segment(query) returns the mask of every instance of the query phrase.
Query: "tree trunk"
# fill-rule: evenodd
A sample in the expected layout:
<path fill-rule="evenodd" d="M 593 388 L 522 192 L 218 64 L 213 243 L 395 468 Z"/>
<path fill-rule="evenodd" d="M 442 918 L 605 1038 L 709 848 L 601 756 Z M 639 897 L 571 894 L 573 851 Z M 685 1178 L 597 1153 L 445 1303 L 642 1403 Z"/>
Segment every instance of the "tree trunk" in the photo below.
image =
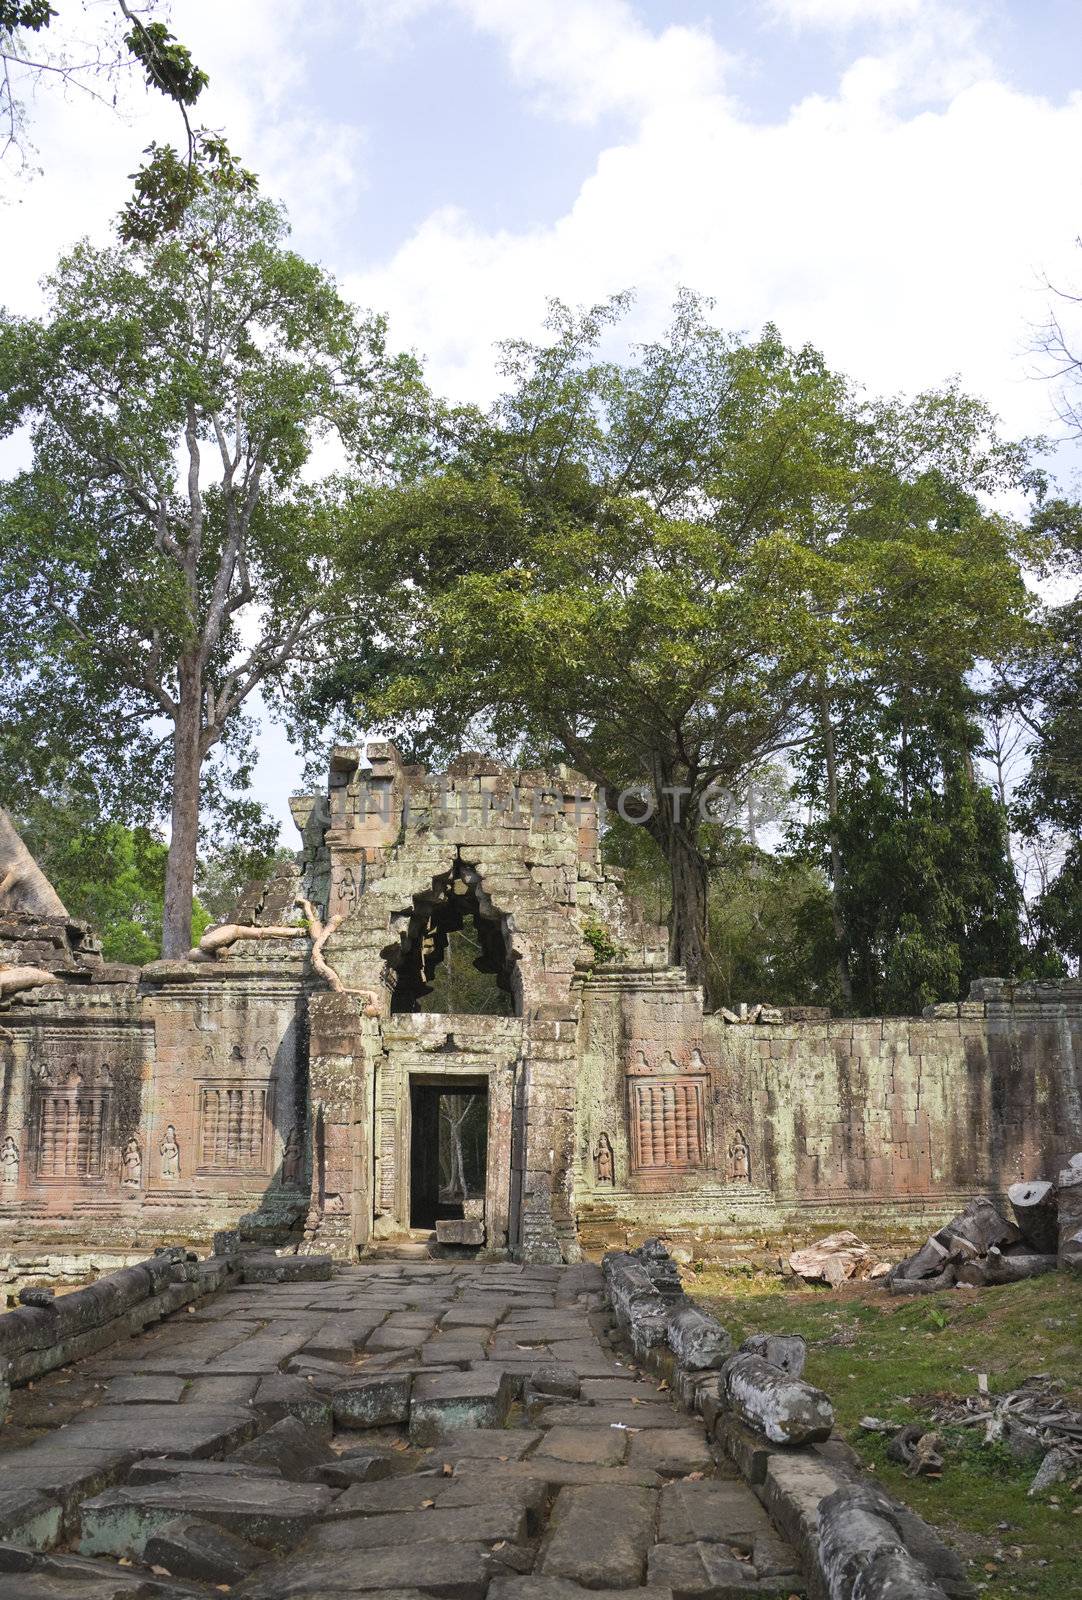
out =
<path fill-rule="evenodd" d="M 202 755 L 201 740 L 202 678 L 198 667 L 190 661 L 182 661 L 179 676 L 180 692 L 173 742 L 174 757 L 171 832 L 166 870 L 163 925 L 163 957 L 176 959 L 185 955 L 191 946 L 194 881 L 197 856 Z"/>
<path fill-rule="evenodd" d="M 823 741 L 827 783 L 828 830 L 831 864 L 831 902 L 832 920 L 837 949 L 837 969 L 839 986 L 843 1004 L 847 1010 L 852 1010 L 853 994 L 848 961 L 848 932 L 841 909 L 840 890 L 843 867 L 836 827 L 838 811 L 838 790 L 836 752 L 827 690 L 824 685 L 821 689 L 819 707 L 821 736 Z"/>
<path fill-rule="evenodd" d="M 673 963 L 684 967 L 691 982 L 707 985 L 708 919 L 708 871 L 693 829 L 685 818 L 678 820 L 672 814 L 670 798 L 663 795 L 657 811 L 647 826 L 665 854 L 671 875 L 670 958 Z"/>

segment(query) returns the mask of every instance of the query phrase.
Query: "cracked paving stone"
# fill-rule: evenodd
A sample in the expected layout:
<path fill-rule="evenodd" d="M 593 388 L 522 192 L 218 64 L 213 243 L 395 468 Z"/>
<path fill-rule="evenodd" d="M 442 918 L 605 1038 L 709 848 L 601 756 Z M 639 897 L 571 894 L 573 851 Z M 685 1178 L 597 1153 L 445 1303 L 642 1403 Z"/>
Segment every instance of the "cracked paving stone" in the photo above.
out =
<path fill-rule="evenodd" d="M 504 1502 L 445 1509 L 439 1503 L 434 1508 L 327 1522 L 315 1530 L 308 1542 L 307 1548 L 319 1551 L 410 1546 L 423 1542 L 494 1544 L 500 1541 L 521 1543 L 526 1533 L 526 1515 L 522 1506 Z"/>
<path fill-rule="evenodd" d="M 561 1487 L 554 1505 L 549 1530 L 543 1540 L 538 1566 L 540 1575 L 567 1578 L 588 1588 L 632 1588 L 643 1584 L 647 1557 L 653 1540 L 658 1496 L 655 1490 L 607 1485 Z"/>
<path fill-rule="evenodd" d="M 308 1549 L 254 1575 L 243 1586 L 244 1600 L 316 1600 L 316 1596 L 416 1590 L 447 1600 L 483 1600 L 492 1565 L 486 1546 L 433 1541 L 400 1548 L 319 1551 Z"/>

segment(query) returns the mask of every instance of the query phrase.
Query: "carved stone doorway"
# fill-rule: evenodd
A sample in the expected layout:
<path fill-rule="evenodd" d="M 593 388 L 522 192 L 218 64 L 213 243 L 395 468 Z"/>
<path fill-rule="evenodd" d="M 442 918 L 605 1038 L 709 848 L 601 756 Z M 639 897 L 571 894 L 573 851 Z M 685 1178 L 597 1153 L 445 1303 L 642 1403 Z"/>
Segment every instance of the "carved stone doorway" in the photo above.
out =
<path fill-rule="evenodd" d="M 439 1221 L 469 1219 L 484 1222 L 488 1164 L 488 1078 L 410 1076 L 410 1154 L 409 1223 L 411 1229 L 432 1230 Z"/>

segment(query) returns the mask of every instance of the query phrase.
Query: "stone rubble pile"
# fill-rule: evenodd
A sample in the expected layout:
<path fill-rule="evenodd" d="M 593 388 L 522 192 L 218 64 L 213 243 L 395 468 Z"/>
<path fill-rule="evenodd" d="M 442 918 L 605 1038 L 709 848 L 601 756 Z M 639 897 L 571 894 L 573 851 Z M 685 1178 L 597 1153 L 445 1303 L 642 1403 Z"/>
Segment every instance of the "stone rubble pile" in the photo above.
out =
<path fill-rule="evenodd" d="M 633 1252 L 612 1252 L 602 1259 L 607 1292 L 619 1326 L 642 1364 L 667 1381 L 678 1398 L 702 1416 L 714 1451 L 733 1462 L 783 1537 L 803 1556 L 815 1600 L 965 1600 L 975 1593 L 961 1561 L 928 1524 L 865 1477 L 858 1456 L 833 1434 L 833 1408 L 826 1394 L 803 1380 L 806 1343 L 796 1336 L 752 1335 L 737 1352 L 724 1328 L 699 1310 L 693 1361 L 683 1360 L 687 1303 L 676 1270 L 659 1241 L 651 1240 Z M 741 1592 L 724 1586 L 726 1576 L 702 1559 L 693 1582 L 683 1562 L 651 1563 L 649 1579 L 663 1583 L 680 1600 L 709 1595 L 714 1600 Z M 766 1579 L 756 1592 L 778 1594 Z"/>
<path fill-rule="evenodd" d="M 885 1275 L 890 1271 L 889 1264 L 883 1261 L 876 1252 L 862 1242 L 857 1235 L 849 1230 L 839 1230 L 805 1248 L 792 1252 L 788 1258 L 788 1267 L 807 1282 L 825 1282 L 835 1289 L 844 1281 L 870 1279 Z"/>
<path fill-rule="evenodd" d="M 1010 1185 L 1008 1197 L 1015 1221 L 1011 1222 L 988 1196 L 973 1200 L 911 1256 L 892 1269 L 886 1283 L 892 1294 L 927 1293 L 961 1284 L 981 1287 L 1010 1283 L 1062 1267 L 1082 1270 L 1082 1152 L 1073 1156 L 1055 1180 L 1028 1180 Z"/>

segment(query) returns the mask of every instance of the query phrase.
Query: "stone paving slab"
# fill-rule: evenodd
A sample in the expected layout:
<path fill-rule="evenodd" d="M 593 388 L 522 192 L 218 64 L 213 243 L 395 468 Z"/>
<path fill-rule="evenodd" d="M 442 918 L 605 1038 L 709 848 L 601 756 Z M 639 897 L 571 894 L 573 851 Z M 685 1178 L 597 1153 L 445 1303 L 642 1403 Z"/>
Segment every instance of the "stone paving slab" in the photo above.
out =
<path fill-rule="evenodd" d="M 305 1548 L 319 1551 L 407 1546 L 436 1541 L 455 1543 L 483 1543 L 491 1546 L 499 1541 L 522 1542 L 526 1532 L 526 1516 L 523 1508 L 506 1501 L 445 1509 L 438 1504 L 432 1508 L 370 1516 L 346 1521 L 336 1520 L 323 1525 L 312 1534 Z"/>
<path fill-rule="evenodd" d="M 197 1479 L 183 1478 L 110 1490 L 82 1504 L 80 1551 L 83 1555 L 104 1554 L 140 1558 L 148 1538 L 180 1515 L 200 1516 L 260 1546 L 283 1548 L 298 1544 L 305 1536 L 313 1519 L 320 1517 L 335 1497 L 331 1489 L 270 1478 L 223 1476 Z"/>
<path fill-rule="evenodd" d="M 447 1600 L 483 1600 L 491 1569 L 488 1550 L 484 1545 L 430 1542 L 406 1547 L 298 1553 L 257 1573 L 233 1591 L 239 1600 L 313 1600 L 314 1595 L 354 1596 L 376 1592 L 389 1593 L 412 1590 Z"/>
<path fill-rule="evenodd" d="M 170 1454 L 182 1456 L 206 1457 L 240 1444 L 255 1433 L 259 1422 L 249 1409 L 237 1407 L 212 1408 L 195 1405 L 102 1405 L 84 1414 L 84 1419 L 60 1431 L 56 1443 L 67 1450 L 120 1449 L 134 1456 Z"/>
<path fill-rule="evenodd" d="M 603 1587 L 624 1589 L 641 1586 L 645 1575 L 647 1558 L 653 1543 L 658 1497 L 656 1490 L 605 1485 L 562 1487 L 554 1505 L 549 1531 L 544 1539 L 537 1569 L 542 1576 L 566 1578 L 592 1589 Z"/>

